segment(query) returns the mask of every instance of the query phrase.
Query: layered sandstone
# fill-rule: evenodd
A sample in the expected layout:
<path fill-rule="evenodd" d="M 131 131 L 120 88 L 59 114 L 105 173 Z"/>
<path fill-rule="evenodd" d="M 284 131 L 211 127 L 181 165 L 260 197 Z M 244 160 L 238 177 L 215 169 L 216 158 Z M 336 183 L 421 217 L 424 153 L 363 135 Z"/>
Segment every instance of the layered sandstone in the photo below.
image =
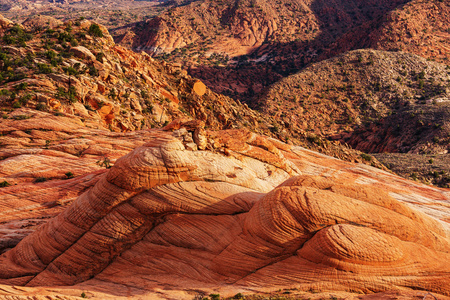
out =
<path fill-rule="evenodd" d="M 412 288 L 448 295 L 450 291 L 449 273 L 445 262 L 450 259 L 450 234 L 448 204 L 450 197 L 448 191 L 417 184 L 367 166 L 348 163 L 243 130 L 205 131 L 199 122 L 177 122 L 161 130 L 136 132 L 144 143 L 115 162 L 113 167 L 96 175 L 96 182 L 60 213 L 27 236 L 16 246 L 0 256 L 0 284 L 33 286 L 73 286 L 76 290 L 120 296 L 168 296 L 178 291 L 199 290 L 233 294 L 239 291 L 266 291 L 284 288 L 296 288 L 300 290 L 357 292 L 366 293 L 390 290 L 407 291 Z M 7 224 L 28 217 L 17 205 L 16 217 L 5 220 Z M 193 150 L 192 140 L 194 145 L 206 150 Z"/>

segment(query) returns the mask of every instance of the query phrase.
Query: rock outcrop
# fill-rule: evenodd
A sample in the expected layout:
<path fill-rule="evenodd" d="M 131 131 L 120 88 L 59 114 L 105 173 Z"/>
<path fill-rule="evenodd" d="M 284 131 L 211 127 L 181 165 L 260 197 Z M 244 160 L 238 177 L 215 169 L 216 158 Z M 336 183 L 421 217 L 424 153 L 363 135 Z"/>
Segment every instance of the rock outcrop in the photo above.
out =
<path fill-rule="evenodd" d="M 130 132 L 136 130 L 162 127 L 179 118 L 202 120 L 209 129 L 247 128 L 254 132 L 311 148 L 336 157 L 353 161 L 363 161 L 359 153 L 340 143 L 317 142 L 313 143 L 308 140 L 304 132 L 291 130 L 288 123 L 281 122 L 269 115 L 263 115 L 237 100 L 213 92 L 202 82 L 190 76 L 179 65 L 156 61 L 145 53 L 137 53 L 115 44 L 103 26 L 98 27 L 103 37 L 99 37 L 90 30 L 91 26 L 99 25 L 86 20 L 68 21 L 63 24 L 52 19 L 37 16 L 24 22 L 24 28 L 17 26 L 5 33 L 9 38 L 2 38 L 0 50 L 2 54 L 0 69 L 3 75 L 0 79 L 0 103 L 4 109 L 1 115 L 5 124 L 21 123 L 21 118 L 33 118 L 36 114 L 26 109 L 34 109 L 79 120 L 79 125 L 94 129 L 105 129 L 116 132 Z M 44 30 L 42 22 L 52 23 L 52 28 Z M 375 160 L 370 164 L 381 166 Z M 51 136 L 42 140 L 52 140 Z M 21 114 L 22 109 L 28 112 Z M 24 130 L 32 130 L 31 126 Z"/>
<path fill-rule="evenodd" d="M 365 293 L 417 289 L 450 296 L 449 272 L 445 262 L 450 259 L 449 192 L 405 180 L 371 167 L 343 162 L 296 146 L 292 146 L 243 130 L 210 131 L 202 130 L 202 122 L 177 122 L 163 129 L 141 132 L 145 143 L 116 161 L 109 170 L 97 174 L 96 183 L 60 213 L 43 224 L 14 247 L 0 256 L 0 283 L 9 285 L 44 286 L 70 286 L 78 290 L 107 293 L 122 296 L 154 295 L 189 290 L 219 291 L 230 294 L 239 291 L 264 291 L 286 288 L 314 291 L 330 290 Z M 18 209 L 15 220 L 20 220 L 27 213 Z M 206 150 L 195 150 L 201 141 Z M 201 136 L 194 140 L 193 135 Z"/>

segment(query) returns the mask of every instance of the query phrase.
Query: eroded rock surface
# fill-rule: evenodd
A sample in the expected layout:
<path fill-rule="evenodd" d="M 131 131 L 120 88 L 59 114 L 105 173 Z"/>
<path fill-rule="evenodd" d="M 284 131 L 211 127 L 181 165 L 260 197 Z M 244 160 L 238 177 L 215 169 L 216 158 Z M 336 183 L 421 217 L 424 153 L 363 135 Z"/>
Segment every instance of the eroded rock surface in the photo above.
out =
<path fill-rule="evenodd" d="M 127 296 L 168 297 L 170 293 L 196 291 L 219 291 L 224 294 L 240 291 L 268 291 L 283 288 L 296 288 L 300 290 L 358 292 L 363 293 L 417 289 L 445 295 L 450 295 L 449 271 L 446 262 L 450 260 L 449 191 L 417 184 L 368 166 L 344 162 L 298 147 L 292 146 L 243 130 L 212 131 L 200 130 L 201 122 L 179 122 L 160 130 L 134 132 L 145 136 L 146 142 L 116 161 L 111 169 L 96 173 L 96 183 L 56 216 L 33 230 L 17 246 L 0 255 L 0 284 L 32 286 L 71 286 L 75 289 L 123 297 Z M 17 223 L 28 213 L 17 208 L 15 218 L 5 219 L 5 224 Z M 197 138 L 206 150 L 195 150 L 194 132 L 202 138 Z"/>

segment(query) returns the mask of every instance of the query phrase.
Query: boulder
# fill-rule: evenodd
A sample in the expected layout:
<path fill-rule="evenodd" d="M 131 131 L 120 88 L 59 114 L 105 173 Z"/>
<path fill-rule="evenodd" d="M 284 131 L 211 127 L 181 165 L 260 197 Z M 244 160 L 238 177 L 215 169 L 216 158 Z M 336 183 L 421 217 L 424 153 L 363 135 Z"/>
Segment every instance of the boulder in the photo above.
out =
<path fill-rule="evenodd" d="M 206 85 L 202 82 L 198 80 L 198 81 L 195 82 L 193 86 L 193 92 L 197 94 L 199 96 L 203 96 L 206 92 Z"/>
<path fill-rule="evenodd" d="M 2 15 L 0 13 L 0 33 L 3 33 L 13 25 L 13 22 L 10 20 L 6 18 Z"/>
<path fill-rule="evenodd" d="M 70 52 L 74 53 L 75 56 L 84 59 L 88 59 L 92 61 L 96 60 L 96 58 L 95 56 L 90 50 L 83 46 L 78 46 L 70 48 Z"/>

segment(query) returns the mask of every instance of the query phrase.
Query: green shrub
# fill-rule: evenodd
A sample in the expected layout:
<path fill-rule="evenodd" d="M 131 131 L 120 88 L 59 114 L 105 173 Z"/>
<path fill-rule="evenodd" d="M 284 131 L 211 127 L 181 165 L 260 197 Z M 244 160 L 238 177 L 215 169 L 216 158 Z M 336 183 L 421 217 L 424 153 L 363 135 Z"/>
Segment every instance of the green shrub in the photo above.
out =
<path fill-rule="evenodd" d="M 94 67 L 96 66 L 89 66 L 89 74 L 94 77 L 97 77 L 99 74 L 98 70 Z"/>
<path fill-rule="evenodd" d="M 103 37 L 103 33 L 99 25 L 97 24 L 92 24 L 87 32 L 91 35 L 95 37 Z"/>
<path fill-rule="evenodd" d="M 11 94 L 11 92 L 9 90 L 5 89 L 1 89 L 0 92 L 0 96 L 10 96 Z"/>
<path fill-rule="evenodd" d="M 104 56 L 105 56 L 103 52 L 100 52 L 96 54 L 96 60 L 101 61 L 102 61 Z"/>
<path fill-rule="evenodd" d="M 31 100 L 33 98 L 33 94 L 27 94 L 23 96 L 22 96 L 19 101 L 20 101 L 21 104 L 24 105 L 22 104 L 27 104 L 29 100 Z"/>
<path fill-rule="evenodd" d="M 112 88 L 109 93 L 108 96 L 110 98 L 114 100 L 114 98 L 115 100 L 117 96 L 115 88 Z"/>
<path fill-rule="evenodd" d="M 424 79 L 425 75 L 425 73 L 426 72 L 422 71 L 418 74 L 417 78 L 420 79 Z"/>
<path fill-rule="evenodd" d="M 322 141 L 320 137 L 314 134 L 310 134 L 307 136 L 307 140 L 312 143 L 319 145 L 317 146 L 322 146 Z"/>
<path fill-rule="evenodd" d="M 372 156 L 365 153 L 361 153 L 360 155 L 362 159 L 363 159 L 370 162 L 371 160 L 372 162 Z"/>
<path fill-rule="evenodd" d="M 75 47 L 79 45 L 78 41 L 74 38 L 70 40 L 70 43 L 72 47 Z"/>
<path fill-rule="evenodd" d="M 52 67 L 46 64 L 40 64 L 40 63 L 36 66 L 38 66 L 39 73 L 45 74 L 49 74 L 53 72 L 52 68 L 50 68 Z"/>
<path fill-rule="evenodd" d="M 424 82 L 421 78 L 419 81 L 419 86 L 418 84 L 419 89 L 423 89 L 424 87 Z"/>
<path fill-rule="evenodd" d="M 104 167 L 109 169 L 109 168 L 113 167 L 111 166 L 111 162 L 109 158 L 105 157 L 104 156 L 103 160 L 101 160 L 97 161 L 97 163 L 100 167 Z"/>
<path fill-rule="evenodd" d="M 62 64 L 63 60 L 62 56 L 59 55 L 55 58 L 51 59 L 50 63 L 53 67 L 57 67 L 58 65 Z"/>
<path fill-rule="evenodd" d="M 57 53 L 52 50 L 47 51 L 45 52 L 45 56 L 49 59 L 52 59 L 56 58 L 57 54 Z"/>
<path fill-rule="evenodd" d="M 220 294 L 210 294 L 209 296 L 211 299 L 212 300 L 220 300 Z"/>
<path fill-rule="evenodd" d="M 24 82 L 21 83 L 15 86 L 15 90 L 19 91 L 21 90 L 25 90 L 28 86 L 28 84 Z"/>
<path fill-rule="evenodd" d="M 17 115 L 13 117 L 15 120 L 23 120 L 31 118 L 30 116 L 26 115 Z"/>
<path fill-rule="evenodd" d="M 70 86 L 67 92 L 62 87 L 58 87 L 55 97 L 62 100 L 63 99 L 69 100 L 69 101 L 73 103 L 77 102 L 77 94 L 76 89 L 74 86 Z"/>
<path fill-rule="evenodd" d="M 49 110 L 48 109 L 47 105 L 43 103 L 38 103 L 36 106 L 36 110 L 45 111 Z"/>
<path fill-rule="evenodd" d="M 2 181 L 4 182 L 0 182 L 0 188 L 6 187 L 11 185 L 6 181 Z"/>
<path fill-rule="evenodd" d="M 79 73 L 74 67 L 68 66 L 70 67 L 63 68 L 63 69 L 67 75 L 71 76 L 75 76 L 79 74 Z"/>
<path fill-rule="evenodd" d="M 279 128 L 275 123 L 273 126 L 269 127 L 269 129 L 271 132 L 275 133 L 279 132 Z"/>
<path fill-rule="evenodd" d="M 149 100 L 149 96 L 147 91 L 143 90 L 140 92 L 142 98 L 147 100 L 148 98 Z"/>
<path fill-rule="evenodd" d="M 33 38 L 32 34 L 28 33 L 27 33 L 17 24 L 14 25 L 14 26 L 9 29 L 7 33 L 3 35 L 3 41 L 7 44 L 15 44 L 23 47 L 27 46 L 25 42 L 30 40 Z"/>
<path fill-rule="evenodd" d="M 35 183 L 37 183 L 44 182 L 48 180 L 48 178 L 44 177 L 39 177 L 35 179 Z"/>

